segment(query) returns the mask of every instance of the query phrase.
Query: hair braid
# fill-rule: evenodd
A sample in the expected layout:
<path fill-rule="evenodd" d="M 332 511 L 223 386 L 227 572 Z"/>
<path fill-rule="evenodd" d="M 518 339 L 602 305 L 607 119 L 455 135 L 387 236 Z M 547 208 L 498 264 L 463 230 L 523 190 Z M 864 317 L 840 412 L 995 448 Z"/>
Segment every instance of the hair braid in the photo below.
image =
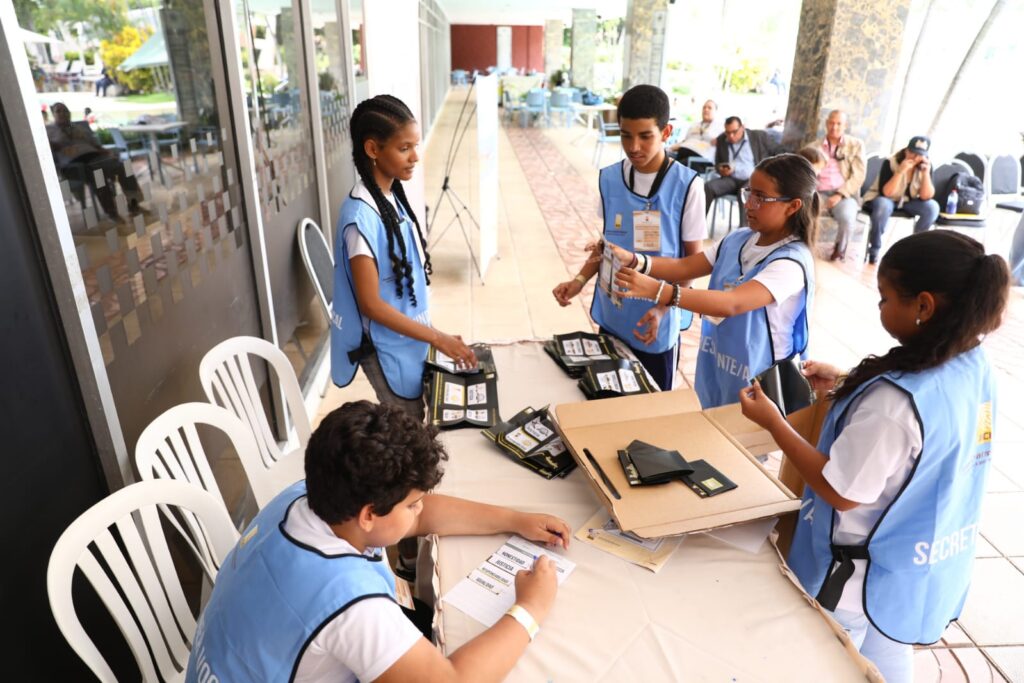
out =
<path fill-rule="evenodd" d="M 415 213 L 405 193 L 404 188 L 400 181 L 396 180 L 393 185 L 392 189 L 393 193 L 410 217 L 415 227 L 423 253 L 424 259 L 424 268 L 426 284 L 430 284 L 430 275 L 432 275 L 432 265 L 426 241 Z"/>
<path fill-rule="evenodd" d="M 871 355 L 860 362 L 832 394 L 837 399 L 850 395 L 857 387 L 886 372 L 917 372 L 936 367 L 979 344 L 981 337 L 999 328 L 1009 295 L 1009 271 L 1005 261 L 998 255 L 986 255 L 983 246 L 972 238 L 950 231 L 941 230 L 915 234 L 896 242 L 884 256 L 879 268 L 879 277 L 885 277 L 900 296 L 914 297 L 923 292 L 930 292 L 936 300 L 936 311 L 929 320 L 922 322 L 919 331 L 904 343 L 879 356 Z"/>
<path fill-rule="evenodd" d="M 389 201 L 376 181 L 373 171 L 373 162 L 366 153 L 364 145 L 366 139 L 371 138 L 383 144 L 403 125 L 414 119 L 410 111 L 400 100 L 389 95 L 380 95 L 360 102 L 351 116 L 352 147 L 353 160 L 360 177 L 370 193 L 385 226 L 390 261 L 395 275 L 395 287 L 397 296 L 401 299 L 405 290 L 403 282 L 407 283 L 411 302 L 416 307 L 418 303 L 414 286 L 414 269 L 408 257 L 408 250 L 401 226 L 402 220 L 394 205 Z M 396 178 L 392 186 L 392 192 L 415 220 L 400 183 Z M 429 276 L 424 279 L 429 285 Z M 419 226 L 417 222 L 416 227 L 419 234 Z"/>

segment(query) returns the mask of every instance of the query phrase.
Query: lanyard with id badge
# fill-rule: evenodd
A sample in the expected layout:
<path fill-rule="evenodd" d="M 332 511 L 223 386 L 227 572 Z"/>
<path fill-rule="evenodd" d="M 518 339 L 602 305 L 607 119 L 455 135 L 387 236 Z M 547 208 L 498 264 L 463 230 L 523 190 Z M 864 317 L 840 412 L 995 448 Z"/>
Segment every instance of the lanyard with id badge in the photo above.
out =
<path fill-rule="evenodd" d="M 651 209 L 651 198 L 656 195 L 672 161 L 667 154 L 652 184 L 650 191 L 646 197 L 647 201 L 645 209 L 633 211 L 633 252 L 653 252 L 657 253 L 661 251 L 661 212 Z M 635 167 L 630 167 L 629 188 L 632 192 L 635 182 Z"/>

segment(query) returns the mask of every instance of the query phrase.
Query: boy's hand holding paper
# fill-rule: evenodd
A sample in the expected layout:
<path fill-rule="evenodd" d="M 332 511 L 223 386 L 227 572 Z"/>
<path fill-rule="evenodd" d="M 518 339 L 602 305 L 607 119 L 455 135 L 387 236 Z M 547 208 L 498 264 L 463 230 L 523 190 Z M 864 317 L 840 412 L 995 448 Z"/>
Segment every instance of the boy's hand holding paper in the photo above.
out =
<path fill-rule="evenodd" d="M 557 517 L 545 514 L 519 513 L 518 518 L 511 527 L 517 534 L 531 541 L 547 544 L 552 547 L 558 546 L 564 549 L 568 549 L 568 539 L 572 531 L 565 522 Z"/>

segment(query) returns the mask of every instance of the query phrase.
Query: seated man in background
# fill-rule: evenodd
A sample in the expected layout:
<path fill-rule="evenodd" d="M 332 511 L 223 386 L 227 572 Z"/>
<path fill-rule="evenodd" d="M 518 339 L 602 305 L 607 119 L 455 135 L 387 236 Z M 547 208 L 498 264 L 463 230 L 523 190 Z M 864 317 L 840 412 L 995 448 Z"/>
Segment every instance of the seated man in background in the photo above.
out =
<path fill-rule="evenodd" d="M 763 130 L 746 130 L 738 116 L 730 116 L 725 121 L 724 132 L 717 137 L 714 158 L 716 170 L 720 176 L 705 183 L 706 206 L 710 209 L 715 198 L 726 195 L 736 195 L 742 187 L 746 186 L 755 166 L 764 159 L 782 151 Z M 740 225 L 746 225 L 746 210 L 743 202 L 738 202 L 740 214 Z"/>
<path fill-rule="evenodd" d="M 128 199 L 128 209 L 130 213 L 136 213 L 142 194 L 136 178 L 125 173 L 124 165 L 116 153 L 106 149 L 99 143 L 86 121 L 72 123 L 69 108 L 61 101 L 51 106 L 54 121 L 46 126 L 49 141 L 58 172 L 65 178 L 78 180 L 93 187 L 98 201 L 107 215 L 116 220 L 120 218 L 114 198 L 113 182 L 116 177 Z M 105 180 L 102 186 L 97 185 L 94 170 L 101 170 Z"/>
<path fill-rule="evenodd" d="M 856 223 L 856 217 L 859 211 L 860 189 L 865 177 L 866 169 L 862 142 L 858 139 L 844 134 L 848 117 L 841 110 L 834 110 L 829 113 L 826 123 L 826 135 L 820 144 L 826 163 L 818 177 L 818 191 L 821 196 L 823 213 L 831 215 L 837 221 L 837 238 L 829 260 L 844 260 L 850 234 Z"/>
<path fill-rule="evenodd" d="M 876 264 L 881 247 L 882 237 L 890 217 L 896 208 L 917 218 L 914 227 L 914 233 L 926 231 L 933 226 L 939 215 L 940 207 L 933 198 L 935 193 L 928 156 L 931 140 L 925 136 L 913 136 L 907 146 L 888 159 L 881 167 L 879 175 L 865 195 L 864 202 L 870 214 L 870 228 L 867 257 L 870 264 Z"/>
<path fill-rule="evenodd" d="M 426 637 L 433 613 L 424 603 L 404 614 L 397 601 L 396 582 L 383 548 L 405 538 L 434 533 L 441 535 L 486 535 L 512 532 L 533 541 L 566 547 L 571 529 L 560 519 L 429 493 L 440 481 L 447 456 L 434 428 L 421 423 L 395 405 L 362 401 L 346 403 L 326 416 L 311 437 L 305 452 L 305 479 L 284 490 L 261 510 L 221 566 L 211 595 L 198 624 L 185 678 L 188 683 L 243 681 L 380 681 L 502 681 L 535 635 L 553 603 L 557 589 L 555 566 L 545 554 L 515 576 L 516 603 L 491 627 L 446 658 Z"/>
<path fill-rule="evenodd" d="M 685 163 L 687 158 L 694 156 L 703 156 L 710 159 L 713 155 L 716 138 L 722 133 L 723 127 L 716 119 L 717 105 L 714 101 L 709 99 L 703 104 L 701 118 L 689 128 L 681 140 L 669 146 L 668 150 L 678 161 Z"/>

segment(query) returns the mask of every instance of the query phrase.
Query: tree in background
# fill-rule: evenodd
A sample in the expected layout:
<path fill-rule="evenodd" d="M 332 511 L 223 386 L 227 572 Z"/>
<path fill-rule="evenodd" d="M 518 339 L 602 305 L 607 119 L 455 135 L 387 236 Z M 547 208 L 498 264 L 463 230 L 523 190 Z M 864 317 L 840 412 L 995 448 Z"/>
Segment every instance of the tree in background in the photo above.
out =
<path fill-rule="evenodd" d="M 45 33 L 52 29 L 61 33 L 64 38 L 72 38 L 67 34 L 70 26 L 80 23 L 87 25 L 98 37 L 115 35 L 127 22 L 127 0 L 14 0 L 16 12 L 20 25 L 31 30 Z"/>
<path fill-rule="evenodd" d="M 151 69 L 147 68 L 135 69 L 126 72 L 118 70 L 118 66 L 141 47 L 150 35 L 150 31 L 141 31 L 131 26 L 125 26 L 109 40 L 102 40 L 100 44 L 100 55 L 103 62 L 111 73 L 113 78 L 127 91 L 145 93 L 152 92 L 155 88 L 156 82 Z"/>

